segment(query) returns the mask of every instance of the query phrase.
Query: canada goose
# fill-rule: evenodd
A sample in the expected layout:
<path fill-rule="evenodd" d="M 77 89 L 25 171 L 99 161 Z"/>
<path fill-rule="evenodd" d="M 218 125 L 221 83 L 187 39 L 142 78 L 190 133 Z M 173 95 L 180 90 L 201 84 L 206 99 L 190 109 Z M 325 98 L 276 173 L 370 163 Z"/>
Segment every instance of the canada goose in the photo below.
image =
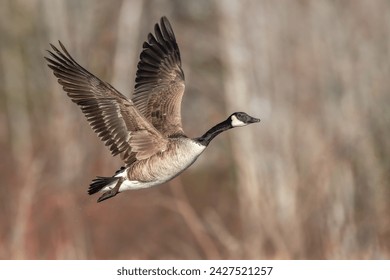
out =
<path fill-rule="evenodd" d="M 192 164 L 205 149 L 213 138 L 222 132 L 235 127 L 243 126 L 261 121 L 243 112 L 236 112 L 232 114 L 224 121 L 211 128 L 202 136 L 195 138 L 187 138 L 182 129 L 180 108 L 185 86 L 180 54 L 173 30 L 167 18 L 162 16 L 159 24 L 155 23 L 154 34 L 149 33 L 147 40 L 144 44 L 137 67 L 135 88 L 132 100 L 127 98 L 109 84 L 99 79 L 77 63 L 59 41 L 62 52 L 50 43 L 53 51 L 47 50 L 52 58 L 45 57 L 63 89 L 75 104 L 80 106 L 90 125 L 100 138 L 110 150 L 113 156 L 120 155 L 125 165 L 111 177 L 98 177 L 92 181 L 88 190 L 89 195 L 100 191 L 104 193 L 99 197 L 98 202 L 108 199 L 123 191 L 152 187 L 168 181 L 177 176 Z"/>

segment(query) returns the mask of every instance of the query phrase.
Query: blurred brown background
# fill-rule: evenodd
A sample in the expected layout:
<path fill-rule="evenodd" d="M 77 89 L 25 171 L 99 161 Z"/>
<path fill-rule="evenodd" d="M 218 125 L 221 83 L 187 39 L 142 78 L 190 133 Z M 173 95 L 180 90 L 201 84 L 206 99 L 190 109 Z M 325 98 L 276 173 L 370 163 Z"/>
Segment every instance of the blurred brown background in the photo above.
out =
<path fill-rule="evenodd" d="M 188 1 L 172 0 L 124 1 L 0 0 L 0 17 L 0 259 L 375 259 L 390 258 L 390 1 L 327 1 L 284 0 L 280 1 Z M 132 92 L 137 62 L 142 43 L 162 14 L 170 19 L 180 47 L 187 85 L 183 106 L 184 129 L 190 137 L 198 136 L 234 111 L 243 111 L 262 119 L 262 123 L 230 131 L 219 136 L 193 166 L 172 182 L 155 188 L 125 193 L 99 204 L 86 193 L 89 183 L 96 175 L 109 176 L 121 165 L 120 159 L 112 157 L 90 128 L 79 109 L 67 98 L 43 59 L 50 44 L 61 40 L 79 63 L 129 96 Z"/>

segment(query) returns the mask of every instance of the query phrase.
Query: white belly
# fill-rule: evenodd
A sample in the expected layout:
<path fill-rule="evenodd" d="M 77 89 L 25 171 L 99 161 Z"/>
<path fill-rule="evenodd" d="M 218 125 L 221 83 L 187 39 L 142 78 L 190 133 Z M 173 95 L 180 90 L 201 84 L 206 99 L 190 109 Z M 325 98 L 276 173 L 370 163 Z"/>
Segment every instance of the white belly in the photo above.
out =
<path fill-rule="evenodd" d="M 185 139 L 185 141 L 181 141 L 180 146 L 180 151 L 179 149 L 168 158 L 163 159 L 159 161 L 151 163 L 150 168 L 150 173 L 152 173 L 155 179 L 148 181 L 142 181 L 132 180 L 128 178 L 127 169 L 125 169 L 121 172 L 115 175 L 115 177 L 122 177 L 125 179 L 119 188 L 119 193 L 128 190 L 132 190 L 152 187 L 166 182 L 172 179 L 177 176 L 195 162 L 199 155 L 203 152 L 206 147 L 195 142 L 189 139 Z M 103 192 L 107 191 L 115 187 L 116 181 L 100 190 Z"/>

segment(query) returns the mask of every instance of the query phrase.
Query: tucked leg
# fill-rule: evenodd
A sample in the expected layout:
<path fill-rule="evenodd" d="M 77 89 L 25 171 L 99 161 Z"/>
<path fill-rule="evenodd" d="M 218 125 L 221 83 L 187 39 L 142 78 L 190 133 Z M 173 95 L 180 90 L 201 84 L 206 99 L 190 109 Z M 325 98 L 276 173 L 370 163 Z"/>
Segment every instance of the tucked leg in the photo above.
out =
<path fill-rule="evenodd" d="M 119 178 L 115 186 L 115 187 L 108 191 L 104 193 L 103 194 L 97 201 L 98 202 L 100 202 L 115 196 L 119 191 L 119 189 L 124 180 L 124 178 L 123 177 L 119 177 Z"/>

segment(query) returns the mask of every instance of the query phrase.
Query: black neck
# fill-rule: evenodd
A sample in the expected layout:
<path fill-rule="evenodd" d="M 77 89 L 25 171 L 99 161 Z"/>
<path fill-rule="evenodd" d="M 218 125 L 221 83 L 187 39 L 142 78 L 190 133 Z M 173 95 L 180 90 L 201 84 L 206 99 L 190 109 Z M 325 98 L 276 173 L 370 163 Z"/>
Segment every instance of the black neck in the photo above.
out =
<path fill-rule="evenodd" d="M 216 125 L 207 131 L 203 136 L 194 139 L 196 140 L 196 141 L 205 146 L 208 146 L 212 139 L 222 132 L 227 130 L 233 128 L 233 127 L 230 122 L 230 119 L 228 119 Z"/>

